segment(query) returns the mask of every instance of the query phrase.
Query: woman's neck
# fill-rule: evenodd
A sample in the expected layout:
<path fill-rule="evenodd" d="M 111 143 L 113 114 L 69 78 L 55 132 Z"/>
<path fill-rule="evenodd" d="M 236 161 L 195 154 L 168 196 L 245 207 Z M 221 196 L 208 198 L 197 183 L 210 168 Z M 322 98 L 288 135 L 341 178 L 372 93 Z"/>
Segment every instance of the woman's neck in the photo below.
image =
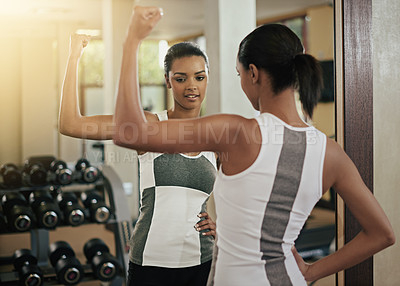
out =
<path fill-rule="evenodd" d="M 175 106 L 167 111 L 169 120 L 170 119 L 175 119 L 192 118 L 196 118 L 200 116 L 200 109 L 190 109 L 190 110 L 178 108 Z"/>
<path fill-rule="evenodd" d="M 270 113 L 274 115 L 283 121 L 292 126 L 299 127 L 306 127 L 308 126 L 301 118 L 298 112 L 296 104 L 294 90 L 292 89 L 286 89 L 286 90 L 276 95 L 274 94 L 264 94 L 260 97 L 259 101 L 260 113 Z"/>

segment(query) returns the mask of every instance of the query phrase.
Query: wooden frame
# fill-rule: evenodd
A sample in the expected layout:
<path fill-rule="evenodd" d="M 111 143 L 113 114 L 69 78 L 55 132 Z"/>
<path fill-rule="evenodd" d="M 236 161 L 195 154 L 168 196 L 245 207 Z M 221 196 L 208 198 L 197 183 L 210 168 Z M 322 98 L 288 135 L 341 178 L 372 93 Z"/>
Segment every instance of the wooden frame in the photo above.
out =
<path fill-rule="evenodd" d="M 343 87 L 343 21 L 342 1 L 340 0 L 335 1 L 334 13 L 335 25 L 334 23 L 335 47 L 335 57 L 334 55 L 335 63 L 335 99 L 336 131 L 335 129 L 336 141 L 344 148 L 344 120 Z M 336 202 L 336 249 L 343 247 L 344 243 L 344 201 L 337 195 Z M 344 270 L 336 274 L 336 285 L 343 286 L 344 285 Z"/>
<path fill-rule="evenodd" d="M 373 86 L 371 34 L 372 10 L 372 0 L 336 0 L 335 4 L 336 78 L 336 90 L 337 140 L 356 165 L 364 181 L 373 193 Z M 359 224 L 345 206 L 342 200 L 338 198 L 337 205 L 337 247 L 341 247 L 355 236 L 360 230 Z M 373 259 L 371 258 L 337 275 L 337 285 L 359 285 L 366 286 L 373 285 Z"/>

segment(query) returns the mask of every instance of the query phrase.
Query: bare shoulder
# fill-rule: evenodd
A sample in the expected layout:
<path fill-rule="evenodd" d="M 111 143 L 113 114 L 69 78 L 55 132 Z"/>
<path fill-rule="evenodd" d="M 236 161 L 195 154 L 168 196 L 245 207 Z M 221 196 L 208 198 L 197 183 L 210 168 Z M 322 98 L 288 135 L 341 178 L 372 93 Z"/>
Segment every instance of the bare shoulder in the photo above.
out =
<path fill-rule="evenodd" d="M 354 190 L 358 186 L 362 188 L 366 188 L 356 166 L 351 159 L 342 148 L 338 143 L 331 139 L 330 138 L 327 142 L 326 154 L 324 166 L 324 181 L 327 177 L 330 180 L 331 184 L 338 193 L 342 195 L 345 192 Z"/>
<path fill-rule="evenodd" d="M 335 141 L 331 139 L 327 139 L 327 143 L 325 161 L 330 164 L 333 169 L 338 173 L 348 172 L 350 168 L 354 170 L 355 166 L 353 162 L 340 145 Z"/>
<path fill-rule="evenodd" d="M 216 115 L 212 115 L 206 116 L 201 120 L 215 124 L 223 125 L 225 130 L 227 127 L 231 130 L 238 130 L 247 128 L 258 125 L 256 120 L 252 118 L 251 119 L 243 117 L 243 116 L 232 114 L 220 114 Z"/>
<path fill-rule="evenodd" d="M 339 160 L 341 159 L 337 157 L 339 156 L 340 157 L 346 155 L 344 151 L 340 145 L 334 140 L 329 138 L 327 138 L 326 149 L 326 157 L 330 159 L 329 160 Z"/>
<path fill-rule="evenodd" d="M 351 159 L 350 162 L 348 157 L 340 145 L 333 139 L 327 138 L 325 158 L 324 162 L 323 185 L 324 190 L 327 190 L 336 184 L 340 176 L 340 172 L 344 166 L 351 164 Z"/>

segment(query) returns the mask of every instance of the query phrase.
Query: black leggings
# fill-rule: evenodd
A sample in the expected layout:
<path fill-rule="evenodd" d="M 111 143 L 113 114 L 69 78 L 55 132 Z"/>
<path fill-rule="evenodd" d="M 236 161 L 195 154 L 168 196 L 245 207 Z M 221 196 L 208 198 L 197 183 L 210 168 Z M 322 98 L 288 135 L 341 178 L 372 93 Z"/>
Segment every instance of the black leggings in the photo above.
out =
<path fill-rule="evenodd" d="M 128 273 L 127 286 L 204 286 L 206 285 L 211 265 L 211 260 L 202 264 L 196 266 L 181 268 L 170 268 L 150 266 L 142 266 L 129 262 L 129 268 Z"/>

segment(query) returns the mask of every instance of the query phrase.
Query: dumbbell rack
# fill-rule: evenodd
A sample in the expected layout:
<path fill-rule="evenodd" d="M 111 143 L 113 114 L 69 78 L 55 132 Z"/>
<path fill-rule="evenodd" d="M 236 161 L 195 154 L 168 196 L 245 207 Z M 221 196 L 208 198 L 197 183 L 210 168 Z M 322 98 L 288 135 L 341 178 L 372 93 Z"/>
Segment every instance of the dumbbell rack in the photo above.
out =
<path fill-rule="evenodd" d="M 125 284 L 127 270 L 129 258 L 128 255 L 128 244 L 132 229 L 131 217 L 122 182 L 112 167 L 104 164 L 101 169 L 103 177 L 93 184 L 82 184 L 74 183 L 70 185 L 60 187 L 63 192 L 73 191 L 76 192 L 83 192 L 94 188 L 103 189 L 105 199 L 112 211 L 112 217 L 104 224 L 107 229 L 113 232 L 115 243 L 115 256 L 120 264 L 121 268 L 121 273 L 113 281 L 107 282 L 101 282 L 101 285 L 106 285 L 119 286 Z M 38 258 L 38 266 L 42 269 L 44 280 L 44 285 L 59 285 L 56 278 L 56 274 L 53 268 L 48 261 L 48 248 L 50 243 L 49 236 L 49 230 L 41 228 L 37 228 L 29 230 L 30 236 L 32 254 Z M 19 278 L 17 271 L 8 271 L 6 272 L 0 272 L 0 285 L 15 285 Z M 94 280 L 92 272 L 91 266 L 81 261 L 85 274 L 82 282 Z M 31 191 L 36 188 L 21 188 L 17 191 Z M 55 186 L 46 186 L 45 188 L 51 189 Z M 64 226 L 59 225 L 54 231 Z M 30 247 L 22 245 L 21 248 L 28 248 Z"/>

